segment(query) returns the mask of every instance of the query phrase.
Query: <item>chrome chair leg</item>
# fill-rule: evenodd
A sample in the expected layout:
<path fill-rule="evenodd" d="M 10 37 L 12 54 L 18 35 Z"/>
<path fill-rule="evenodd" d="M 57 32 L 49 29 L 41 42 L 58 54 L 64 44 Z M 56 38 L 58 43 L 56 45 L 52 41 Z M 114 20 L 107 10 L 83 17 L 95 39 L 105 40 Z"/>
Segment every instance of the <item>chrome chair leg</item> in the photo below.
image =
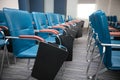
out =
<path fill-rule="evenodd" d="M 7 61 L 7 65 L 9 66 L 10 64 L 9 60 L 10 62 L 9 57 L 7 46 L 6 44 L 4 48 Z"/>
<path fill-rule="evenodd" d="M 5 54 L 3 52 L 2 57 L 0 69 L 0 79 L 1 79 L 3 71 L 4 64 Z"/>
<path fill-rule="evenodd" d="M 7 63 L 8 67 L 9 65 L 9 60 L 7 47 L 5 44 L 2 57 L 0 70 L 0 79 L 2 76 L 4 64 L 5 58 L 6 55 Z"/>
<path fill-rule="evenodd" d="M 106 48 L 107 47 L 103 46 L 103 54 L 99 63 L 99 65 L 97 70 L 95 74 L 95 79 L 93 80 L 97 80 L 98 79 L 98 75 L 101 73 L 105 72 L 107 69 L 107 68 L 100 70 L 102 65 L 105 54 Z"/>

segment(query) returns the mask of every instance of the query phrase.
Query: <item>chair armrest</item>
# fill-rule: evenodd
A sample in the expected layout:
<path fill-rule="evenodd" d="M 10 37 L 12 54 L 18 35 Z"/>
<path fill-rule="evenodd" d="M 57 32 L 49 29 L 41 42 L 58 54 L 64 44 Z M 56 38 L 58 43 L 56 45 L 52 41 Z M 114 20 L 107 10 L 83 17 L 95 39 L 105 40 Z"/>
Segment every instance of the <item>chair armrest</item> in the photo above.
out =
<path fill-rule="evenodd" d="M 120 32 L 110 32 L 110 35 L 113 36 L 120 37 Z"/>
<path fill-rule="evenodd" d="M 5 26 L 0 26 L 0 32 L 5 39 L 5 35 L 3 30 L 7 30 L 6 31 L 9 29 Z"/>
<path fill-rule="evenodd" d="M 52 28 L 59 28 L 64 30 L 65 28 L 65 27 L 60 25 L 58 26 L 52 26 Z"/>
<path fill-rule="evenodd" d="M 21 35 L 17 37 L 10 36 L 6 36 L 5 38 L 10 39 L 21 39 L 19 38 L 26 39 L 31 39 L 36 40 L 41 42 L 45 42 L 46 41 L 42 38 L 38 36 L 32 35 Z"/>
<path fill-rule="evenodd" d="M 73 25 L 73 23 L 71 22 L 67 22 L 64 24 L 69 25 Z"/>
<path fill-rule="evenodd" d="M 118 21 L 117 23 L 119 26 L 120 22 L 120 21 Z"/>
<path fill-rule="evenodd" d="M 71 25 L 67 24 L 60 24 L 60 26 L 64 26 L 64 27 L 68 26 L 69 27 Z"/>
<path fill-rule="evenodd" d="M 52 33 L 56 35 L 60 34 L 59 33 L 57 30 L 51 29 L 44 29 L 40 30 L 33 30 L 36 32 L 43 32 Z"/>
<path fill-rule="evenodd" d="M 119 30 L 110 26 L 109 27 L 109 31 L 115 32 L 119 32 Z"/>
<path fill-rule="evenodd" d="M 19 38 L 32 39 L 33 39 L 37 40 L 41 42 L 45 42 L 46 41 L 42 38 L 38 36 L 32 35 L 20 35 Z"/>
<path fill-rule="evenodd" d="M 2 28 L 0 28 L 0 31 L 2 31 Z"/>
<path fill-rule="evenodd" d="M 0 28 L 4 30 L 8 30 L 9 29 L 5 26 L 0 26 Z"/>
<path fill-rule="evenodd" d="M 120 44 L 113 44 L 101 43 L 102 46 L 116 46 L 120 47 Z"/>
<path fill-rule="evenodd" d="M 82 20 L 75 19 L 77 20 L 73 20 L 73 22 L 77 22 L 78 23 Z"/>

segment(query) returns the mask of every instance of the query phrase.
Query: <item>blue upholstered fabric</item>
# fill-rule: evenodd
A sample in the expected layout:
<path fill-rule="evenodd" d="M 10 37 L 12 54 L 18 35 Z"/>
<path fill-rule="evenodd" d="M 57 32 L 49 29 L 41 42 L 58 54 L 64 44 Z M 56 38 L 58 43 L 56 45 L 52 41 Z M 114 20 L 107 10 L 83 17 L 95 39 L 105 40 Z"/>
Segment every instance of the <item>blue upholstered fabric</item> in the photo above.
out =
<path fill-rule="evenodd" d="M 35 26 L 34 26 L 36 30 L 46 29 L 47 27 L 46 17 L 43 13 L 37 12 L 32 12 L 32 16 L 35 24 Z M 37 33 L 37 35 L 43 37 L 45 39 L 50 35 L 47 33 Z"/>
<path fill-rule="evenodd" d="M 72 16 L 69 15 L 68 17 L 68 21 L 69 21 L 73 20 Z"/>
<path fill-rule="evenodd" d="M 109 69 L 120 70 L 120 51 L 112 51 L 112 53 L 111 58 L 112 56 L 111 60 L 112 66 L 109 67 Z"/>
<path fill-rule="evenodd" d="M 6 19 L 4 15 L 3 11 L 0 10 L 0 26 L 7 26 Z M 1 32 L 0 34 L 0 38 L 3 38 L 3 36 Z"/>
<path fill-rule="evenodd" d="M 53 20 L 54 25 L 56 25 L 60 24 L 59 20 L 59 16 L 58 18 L 59 14 L 52 14 L 53 16 L 53 18 L 54 22 Z"/>
<path fill-rule="evenodd" d="M 57 16 L 57 14 L 50 13 L 46 13 L 46 16 L 48 21 L 48 25 L 51 26 L 55 26 L 60 24 L 59 20 Z M 58 28 L 55 30 L 58 30 L 60 34 L 63 34 L 64 31 L 62 29 Z"/>
<path fill-rule="evenodd" d="M 6 20 L 4 15 L 3 11 L 0 10 L 0 25 L 3 26 L 7 26 Z"/>
<path fill-rule="evenodd" d="M 33 19 L 36 24 L 35 23 L 36 26 L 34 27 L 38 30 L 47 28 L 47 22 L 46 17 L 44 13 L 36 12 L 32 12 Z"/>
<path fill-rule="evenodd" d="M 35 26 L 37 30 L 47 29 L 48 28 L 47 21 L 46 17 L 44 13 L 36 12 L 32 12 L 32 15 L 36 26 Z M 46 32 L 40 32 L 38 33 L 37 34 L 37 35 L 43 37 L 46 41 L 47 42 L 54 42 L 55 43 L 56 42 L 55 38 L 57 37 L 55 36 L 51 36 L 53 35 Z"/>
<path fill-rule="evenodd" d="M 52 14 L 54 13 L 46 13 L 46 15 L 48 22 L 48 26 L 54 26 Z"/>
<path fill-rule="evenodd" d="M 56 15 L 58 16 L 59 22 L 59 23 L 64 24 L 65 22 L 65 17 L 64 19 L 65 16 L 60 14 Z"/>
<path fill-rule="evenodd" d="M 96 24 L 97 25 L 93 28 L 95 29 L 99 32 L 96 33 L 98 33 L 99 39 L 102 43 L 106 43 L 111 44 L 110 34 L 109 33 L 107 21 L 107 18 L 104 12 L 100 10 L 95 12 L 94 11 L 94 16 Z M 106 47 L 105 57 L 104 58 L 104 62 L 105 66 L 109 69 L 116 70 L 120 69 L 120 58 L 119 60 L 120 54 L 119 55 L 120 51 L 115 51 L 114 49 L 114 52 L 110 46 L 108 47 Z M 102 48 L 99 48 L 101 54 L 102 54 L 102 50 L 103 52 Z"/>
<path fill-rule="evenodd" d="M 30 48 L 25 50 L 21 52 L 17 55 L 16 56 L 16 57 L 23 58 L 35 58 L 37 54 L 34 53 L 37 53 L 38 49 L 38 45 L 34 45 L 36 46 L 30 47 Z"/>
<path fill-rule="evenodd" d="M 0 47 L 4 46 L 6 44 L 4 39 L 0 39 Z"/>
<path fill-rule="evenodd" d="M 4 8 L 3 10 L 6 17 L 6 18 L 8 25 L 9 31 L 11 36 L 18 37 L 20 35 L 33 35 L 35 34 L 34 31 L 32 23 L 32 19 L 30 13 L 29 13 L 26 11 L 21 11 L 16 9 L 12 9 Z M 32 40 L 24 39 L 12 39 L 13 51 L 14 55 L 16 55 L 16 57 L 21 57 L 22 55 L 19 56 L 19 54 L 24 53 L 22 52 L 28 50 L 33 47 L 36 48 L 37 51 L 38 46 L 36 46 L 36 41 Z M 25 57 L 31 57 L 31 55 L 25 55 L 27 56 L 22 56 Z M 30 51 L 27 53 L 25 54 L 30 54 L 28 53 L 32 51 Z M 36 55 L 38 53 L 32 53 Z M 34 55 L 33 57 L 35 57 Z"/>

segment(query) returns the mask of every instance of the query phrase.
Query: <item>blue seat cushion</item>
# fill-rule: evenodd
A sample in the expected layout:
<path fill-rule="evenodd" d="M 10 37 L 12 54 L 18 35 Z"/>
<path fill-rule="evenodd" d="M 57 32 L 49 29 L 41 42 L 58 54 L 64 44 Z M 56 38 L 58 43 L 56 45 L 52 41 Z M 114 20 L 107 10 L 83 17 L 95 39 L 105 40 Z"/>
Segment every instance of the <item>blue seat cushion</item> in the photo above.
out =
<path fill-rule="evenodd" d="M 111 57 L 112 55 L 111 60 L 112 66 L 108 69 L 115 70 L 120 70 L 120 51 L 112 51 L 112 54 Z"/>
<path fill-rule="evenodd" d="M 22 52 L 17 55 L 16 56 L 16 57 L 21 58 L 35 58 L 37 54 L 38 49 L 38 45 L 34 45 L 36 46 L 33 46 L 30 48 Z"/>
<path fill-rule="evenodd" d="M 45 38 L 46 43 L 47 42 L 56 43 L 56 42 L 55 38 L 57 37 L 49 37 Z"/>
<path fill-rule="evenodd" d="M 111 43 L 114 44 L 120 44 L 120 40 L 111 40 Z M 118 46 L 113 46 L 112 49 L 119 49 L 120 51 L 120 47 Z"/>
<path fill-rule="evenodd" d="M 4 46 L 5 44 L 5 40 L 0 39 L 0 47 Z"/>

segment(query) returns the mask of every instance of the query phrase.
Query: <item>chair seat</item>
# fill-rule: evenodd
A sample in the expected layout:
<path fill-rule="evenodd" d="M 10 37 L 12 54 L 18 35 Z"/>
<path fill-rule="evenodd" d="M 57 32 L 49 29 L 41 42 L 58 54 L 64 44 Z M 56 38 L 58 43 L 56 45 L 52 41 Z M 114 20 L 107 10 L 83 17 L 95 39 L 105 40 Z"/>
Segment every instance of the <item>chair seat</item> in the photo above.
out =
<path fill-rule="evenodd" d="M 45 38 L 45 41 L 47 42 L 56 43 L 55 37 L 49 37 Z"/>
<path fill-rule="evenodd" d="M 35 58 L 37 54 L 38 49 L 38 45 L 36 45 L 22 52 L 17 55 L 16 56 L 16 57 L 21 58 Z"/>
<path fill-rule="evenodd" d="M 120 44 L 120 40 L 111 40 L 111 43 L 114 44 Z M 120 51 L 120 47 L 114 46 L 112 46 L 112 49 L 119 49 Z"/>
<path fill-rule="evenodd" d="M 111 54 L 112 58 L 111 60 L 112 64 L 112 66 L 108 69 L 115 70 L 120 70 L 120 51 L 112 51 L 112 56 Z"/>
<path fill-rule="evenodd" d="M 4 46 L 5 44 L 5 40 L 0 40 L 0 47 Z"/>

